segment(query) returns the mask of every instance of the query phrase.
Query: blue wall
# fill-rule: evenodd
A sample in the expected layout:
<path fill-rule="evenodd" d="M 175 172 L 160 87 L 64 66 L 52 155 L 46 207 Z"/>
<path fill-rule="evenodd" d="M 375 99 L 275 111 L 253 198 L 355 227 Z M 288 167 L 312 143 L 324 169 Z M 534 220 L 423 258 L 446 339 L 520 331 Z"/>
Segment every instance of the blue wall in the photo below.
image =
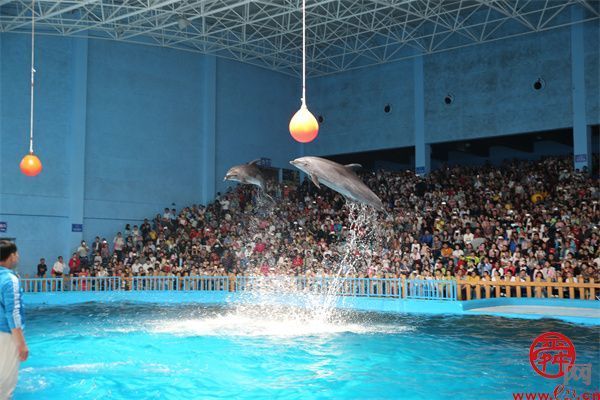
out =
<path fill-rule="evenodd" d="M 64 240 L 56 241 L 52 238 L 66 237 L 70 223 L 68 213 L 69 170 L 67 160 L 69 152 L 70 117 L 72 84 L 70 77 L 72 73 L 72 41 L 50 37 L 40 37 L 37 55 L 37 75 L 35 134 L 35 150 L 43 162 L 44 170 L 38 178 L 30 178 L 21 174 L 18 166 L 21 159 L 28 151 L 29 119 L 29 89 L 30 75 L 29 40 L 27 36 L 2 36 L 0 58 L 0 87 L 1 91 L 0 128 L 0 221 L 8 222 L 8 230 L 0 236 L 16 237 L 20 246 L 24 265 L 29 265 L 42 256 L 52 257 L 66 250 Z"/>
<path fill-rule="evenodd" d="M 425 138 L 427 143 L 434 143 L 566 128 L 573 126 L 571 87 L 571 27 L 558 29 L 429 55 L 423 58 L 425 111 Z M 413 92 L 413 58 L 390 64 L 309 80 L 308 85 L 309 106 L 315 115 L 322 114 L 325 119 L 318 139 L 305 147 L 306 154 L 338 154 L 415 145 L 415 134 Z M 584 23 L 586 101 L 587 123 L 600 124 L 600 97 L 599 28 L 596 22 Z M 547 82 L 544 90 L 536 91 L 531 87 L 539 76 Z M 454 102 L 448 107 L 443 99 L 449 92 L 454 96 Z M 383 112 L 384 105 L 390 103 L 393 110 L 388 114 Z M 397 160 L 404 164 L 408 160 Z"/>
<path fill-rule="evenodd" d="M 201 95 L 203 58 L 193 54 L 164 49 L 93 40 L 89 42 L 85 163 L 85 219 L 86 232 L 105 235 L 111 239 L 115 232 L 114 221 L 133 222 L 152 216 L 174 201 L 178 206 L 200 201 L 201 196 L 201 169 L 199 161 L 202 148 L 202 127 L 201 114 L 203 99 Z"/>
<path fill-rule="evenodd" d="M 412 60 L 395 63 L 387 64 L 371 68 L 352 71 L 346 73 L 309 80 L 307 84 L 307 96 L 309 109 L 317 116 L 322 115 L 324 119 L 317 140 L 305 146 L 305 154 L 338 154 L 380 149 L 404 147 L 414 145 L 414 134 L 413 73 Z M 384 113 L 384 106 L 389 103 L 392 110 L 388 113 Z"/>
<path fill-rule="evenodd" d="M 50 265 L 59 254 L 68 258 L 81 239 L 92 240 L 97 234 L 110 240 L 127 223 L 140 223 L 143 218 L 152 216 L 175 203 L 177 208 L 214 199 L 214 191 L 225 188 L 222 178 L 229 167 L 259 157 L 272 157 L 274 166 L 286 166 L 288 161 L 296 157 L 299 149 L 287 132 L 287 122 L 299 104 L 299 83 L 297 79 L 231 61 L 167 49 L 105 41 L 39 36 L 36 45 L 36 131 L 35 150 L 43 162 L 44 170 L 38 177 L 30 178 L 19 173 L 18 163 L 28 150 L 30 38 L 26 35 L 2 34 L 0 40 L 0 221 L 8 223 L 8 229 L 0 237 L 15 237 L 22 254 L 21 271 L 31 274 L 40 257 L 45 257 Z M 71 224 L 83 224 L 83 233 L 71 233 Z"/>
<path fill-rule="evenodd" d="M 298 156 L 299 144 L 294 141 L 288 130 L 289 121 L 300 106 L 301 82 L 297 79 L 252 66 L 218 59 L 217 64 L 216 137 L 216 190 L 221 191 L 237 183 L 223 182 L 223 177 L 231 166 L 263 157 L 272 158 L 272 166 L 291 168 L 288 162 Z"/>

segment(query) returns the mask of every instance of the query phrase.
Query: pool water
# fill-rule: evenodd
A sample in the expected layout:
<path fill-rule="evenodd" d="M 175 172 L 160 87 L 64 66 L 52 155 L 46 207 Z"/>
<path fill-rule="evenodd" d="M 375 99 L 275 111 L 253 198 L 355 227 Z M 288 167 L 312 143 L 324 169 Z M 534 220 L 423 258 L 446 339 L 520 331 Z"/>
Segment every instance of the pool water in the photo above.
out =
<path fill-rule="evenodd" d="M 275 309 L 246 307 L 242 314 L 235 306 L 87 303 L 73 306 L 28 308 L 26 335 L 30 349 L 30 359 L 22 364 L 15 399 L 208 399 L 212 398 L 269 399 L 512 399 L 515 392 L 551 392 L 563 379 L 553 380 L 541 377 L 534 372 L 529 361 L 529 349 L 533 340 L 543 332 L 556 331 L 568 336 L 577 348 L 577 363 L 592 363 L 592 386 L 585 386 L 580 382 L 569 386 L 581 391 L 597 391 L 600 381 L 600 328 L 576 326 L 551 320 L 524 320 L 477 316 L 433 316 L 386 314 L 349 311 L 337 315 L 334 321 L 310 320 L 301 309 Z"/>

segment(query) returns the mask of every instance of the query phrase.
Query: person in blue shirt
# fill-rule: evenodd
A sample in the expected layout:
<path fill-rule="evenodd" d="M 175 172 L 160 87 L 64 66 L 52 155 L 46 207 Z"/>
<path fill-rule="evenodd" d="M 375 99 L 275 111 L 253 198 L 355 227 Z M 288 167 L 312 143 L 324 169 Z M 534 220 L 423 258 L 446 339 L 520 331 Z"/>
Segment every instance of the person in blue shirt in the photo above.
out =
<path fill-rule="evenodd" d="M 0 247 L 0 399 L 10 399 L 16 386 L 20 361 L 26 361 L 29 351 L 23 334 L 24 323 L 22 297 L 22 292 L 17 275 L 13 271 L 19 261 L 19 256 L 16 245 L 10 241 L 0 240 Z"/>

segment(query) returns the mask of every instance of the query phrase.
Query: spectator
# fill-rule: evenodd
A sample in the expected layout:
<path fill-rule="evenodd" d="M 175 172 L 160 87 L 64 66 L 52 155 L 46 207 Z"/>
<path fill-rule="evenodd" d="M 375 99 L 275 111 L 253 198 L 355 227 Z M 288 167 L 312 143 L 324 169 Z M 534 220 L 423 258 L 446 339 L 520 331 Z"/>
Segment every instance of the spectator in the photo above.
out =
<path fill-rule="evenodd" d="M 39 278 L 45 278 L 46 276 L 47 270 L 48 268 L 46 264 L 45 258 L 41 258 L 40 261 L 40 262 L 37 266 L 37 272 L 36 277 Z"/>
<path fill-rule="evenodd" d="M 62 277 L 65 271 L 65 264 L 62 256 L 58 256 L 57 260 L 53 265 L 51 272 L 54 278 L 55 277 Z"/>
<path fill-rule="evenodd" d="M 87 267 L 88 265 L 88 259 L 89 249 L 85 241 L 81 241 L 81 243 L 77 250 L 78 257 L 80 261 L 82 268 L 83 266 Z"/>
<path fill-rule="evenodd" d="M 118 232 L 114 239 L 113 240 L 113 245 L 114 251 L 117 256 L 117 258 L 119 261 L 123 259 L 123 250 L 125 246 L 125 241 L 123 237 L 121 232 Z"/>
<path fill-rule="evenodd" d="M 81 270 L 81 263 L 79 257 L 77 253 L 73 253 L 73 254 L 68 263 L 69 268 L 70 270 L 70 274 L 75 277 L 78 276 Z"/>

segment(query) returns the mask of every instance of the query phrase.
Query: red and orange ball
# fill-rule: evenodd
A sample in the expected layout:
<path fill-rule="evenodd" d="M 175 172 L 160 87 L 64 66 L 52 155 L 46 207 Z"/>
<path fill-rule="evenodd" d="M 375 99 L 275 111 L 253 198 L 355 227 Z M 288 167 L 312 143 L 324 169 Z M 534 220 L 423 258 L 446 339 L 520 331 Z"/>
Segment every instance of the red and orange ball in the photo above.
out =
<path fill-rule="evenodd" d="M 28 176 L 35 176 L 39 174 L 42 170 L 42 164 L 40 160 L 37 156 L 32 153 L 30 153 L 23 158 L 20 163 L 20 168 L 22 173 Z"/>
<path fill-rule="evenodd" d="M 313 114 L 309 111 L 305 105 L 302 105 L 300 109 L 293 116 L 289 124 L 290 133 L 295 140 L 301 143 L 307 143 L 313 141 L 318 135 L 319 126 L 317 121 Z"/>

